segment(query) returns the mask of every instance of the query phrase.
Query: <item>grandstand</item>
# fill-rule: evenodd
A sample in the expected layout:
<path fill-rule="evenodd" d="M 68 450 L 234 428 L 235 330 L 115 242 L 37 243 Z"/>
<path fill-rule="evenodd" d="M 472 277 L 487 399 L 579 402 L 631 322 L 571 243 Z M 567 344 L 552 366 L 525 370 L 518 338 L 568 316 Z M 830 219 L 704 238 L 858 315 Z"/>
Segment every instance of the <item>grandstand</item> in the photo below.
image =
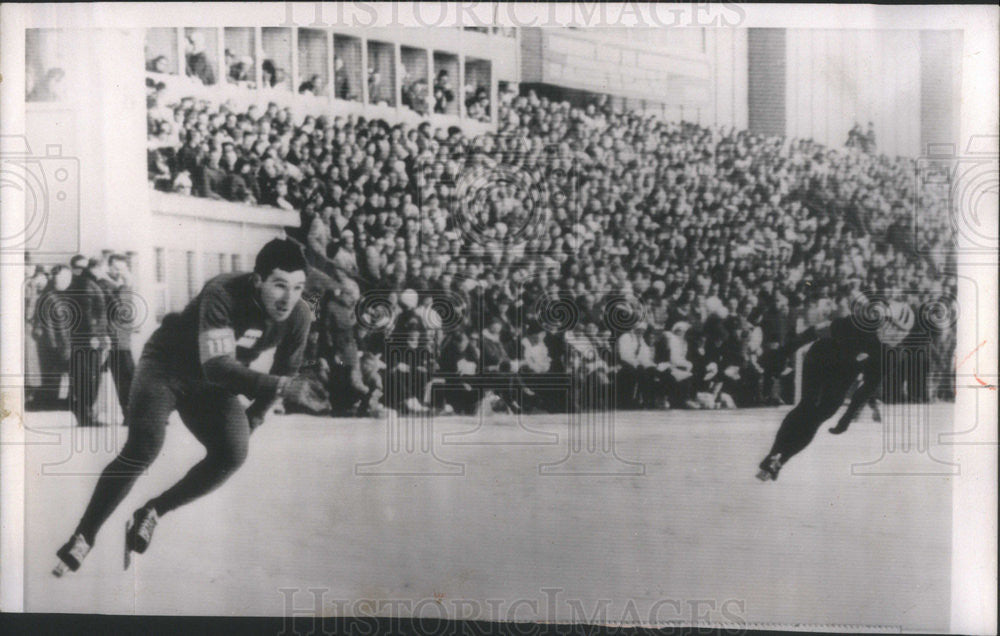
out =
<path fill-rule="evenodd" d="M 745 435 L 755 456 L 782 410 L 796 398 L 794 337 L 807 328 L 856 313 L 863 297 L 904 300 L 921 319 L 915 337 L 928 353 L 893 370 L 907 378 L 887 400 L 922 404 L 921 440 L 950 431 L 958 293 L 949 192 L 929 187 L 916 162 L 927 145 L 957 138 L 961 33 L 923 31 L 869 32 L 791 29 L 615 29 L 331 27 L 261 23 L 252 7 L 227 22 L 88 32 L 45 28 L 27 29 L 27 142 L 36 153 L 54 144 L 79 164 L 79 234 L 72 249 L 53 243 L 35 263 L 53 264 L 108 248 L 128 254 L 143 300 L 140 343 L 168 313 L 181 310 L 217 273 L 249 270 L 261 244 L 282 233 L 301 243 L 311 266 L 308 295 L 316 317 L 306 370 L 329 390 L 329 409 L 284 417 L 311 447 L 307 479 L 353 480 L 344 505 L 361 509 L 382 496 L 394 501 L 307 547 L 346 559 L 346 574 L 362 572 L 363 562 L 333 546 L 392 518 L 395 504 L 406 523 L 438 533 L 433 515 L 355 479 L 370 474 L 464 475 L 466 465 L 484 468 L 473 483 L 486 489 L 508 459 L 534 475 L 631 475 L 606 491 L 574 481 L 572 496 L 589 502 L 597 491 L 629 503 L 608 508 L 615 517 L 663 492 L 678 498 L 700 483 L 729 517 L 683 504 L 660 559 L 602 566 L 619 590 L 643 585 L 642 611 L 661 598 L 749 598 L 742 575 L 730 573 L 693 591 L 684 586 L 722 558 L 698 542 L 703 522 L 732 556 L 746 538 L 754 547 L 733 567 L 773 581 L 783 574 L 765 558 L 804 531 L 805 552 L 828 536 L 805 520 L 809 505 L 771 519 L 759 514 L 777 501 L 741 485 L 734 504 L 720 475 L 705 477 L 715 458 L 749 476 Z M 874 532 L 893 546 L 870 562 L 854 553 L 830 585 L 839 593 L 815 626 L 857 622 L 879 629 L 879 599 L 904 580 L 932 581 L 886 610 L 904 628 L 945 628 L 947 585 L 932 577 L 947 568 L 947 516 L 923 534 L 903 517 L 879 520 Z M 422 564 L 400 564 L 406 586 L 374 577 L 336 594 L 418 599 L 441 594 L 516 601 L 544 579 L 529 558 L 421 570 Z M 804 503 L 822 469 L 836 473 L 831 497 L 861 497 L 851 463 L 826 444 L 793 487 Z M 330 586 L 329 559 L 269 559 L 260 570 L 286 587 Z M 205 575 L 260 603 L 246 612 L 288 613 L 266 584 L 213 565 Z M 811 602 L 785 583 L 788 605 L 758 593 L 743 620 L 793 622 Z M 231 611 L 233 600 L 171 586 L 163 598 L 138 604 L 150 612 L 172 611 L 176 601 L 195 611 Z M 948 456 L 929 456 L 927 492 L 903 488 L 906 505 L 948 506 Z M 107 454 L 61 461 L 57 446 L 31 458 L 32 475 L 90 473 Z M 867 516 L 832 508 L 813 521 L 850 537 Z M 813 551 L 800 581 L 815 591 L 836 559 Z M 34 479 L 34 511 L 47 496 L 71 509 L 83 491 L 54 492 L 49 481 Z M 303 523 L 317 536 L 343 514 L 325 499 Z M 849 456 L 866 461 L 882 440 L 870 426 L 850 442 Z M 223 496 L 227 509 L 269 469 L 260 461 Z M 471 500 L 425 487 L 435 515 Z M 280 445 L 280 458 L 299 457 L 288 437 L 270 429 L 253 441 Z M 88 578 L 58 603 L 58 610 L 82 612 Z M 53 584 L 33 571 L 28 589 L 40 609 Z M 589 604 L 602 590 L 582 566 L 578 596 Z M 679 478 L 640 483 L 634 477 L 680 464 Z M 147 561 L 179 577 L 199 560 L 188 555 L 174 563 Z M 369 536 L 359 554 L 401 541 L 393 532 Z M 558 490 L 530 487 L 525 496 L 559 508 Z M 39 536 L 28 550 L 33 558 L 49 553 L 58 530 Z M 399 444 L 420 447 L 420 465 L 400 464 Z M 491 586 L 493 572 L 521 568 L 511 587 Z M 167 449 L 174 459 L 190 455 L 195 442 L 184 438 Z M 385 426 L 388 449 L 380 462 L 382 432 L 365 429 L 373 415 Z M 533 451 L 568 440 L 568 459 Z M 472 592 L 433 587 L 443 578 L 470 583 Z M 129 612 L 119 597 L 97 603 L 103 612 Z M 656 567 L 682 569 L 660 590 Z M 330 415 L 357 427 L 326 435 Z M 282 531 L 264 523 L 254 536 L 268 542 Z M 38 420 L 45 435 L 61 428 L 58 416 Z M 512 525 L 536 523 L 531 510 L 519 510 Z M 244 511 L 221 522 L 254 526 Z M 568 619 L 564 607 L 537 620 Z M 582 526 L 587 510 L 565 509 Z M 90 440 L 116 445 L 106 430 Z M 111 557 L 91 564 L 95 578 Z M 490 455 L 495 443 L 517 451 Z M 324 474 L 327 459 L 345 464 Z M 592 536 L 581 549 L 602 549 Z M 462 451 L 445 457 L 438 444 Z"/>

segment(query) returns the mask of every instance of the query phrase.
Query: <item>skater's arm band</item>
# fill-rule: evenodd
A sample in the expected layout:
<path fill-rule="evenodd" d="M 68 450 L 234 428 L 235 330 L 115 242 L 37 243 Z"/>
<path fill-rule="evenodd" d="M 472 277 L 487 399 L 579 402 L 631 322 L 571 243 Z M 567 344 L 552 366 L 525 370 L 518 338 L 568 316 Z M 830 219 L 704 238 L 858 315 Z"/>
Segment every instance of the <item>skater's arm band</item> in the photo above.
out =
<path fill-rule="evenodd" d="M 235 337 L 232 328 L 217 328 L 202 331 L 199 335 L 199 353 L 202 369 L 206 379 L 210 382 L 221 386 L 235 393 L 254 398 L 261 396 L 274 396 L 278 390 L 279 377 L 254 371 L 237 361 L 235 357 Z"/>

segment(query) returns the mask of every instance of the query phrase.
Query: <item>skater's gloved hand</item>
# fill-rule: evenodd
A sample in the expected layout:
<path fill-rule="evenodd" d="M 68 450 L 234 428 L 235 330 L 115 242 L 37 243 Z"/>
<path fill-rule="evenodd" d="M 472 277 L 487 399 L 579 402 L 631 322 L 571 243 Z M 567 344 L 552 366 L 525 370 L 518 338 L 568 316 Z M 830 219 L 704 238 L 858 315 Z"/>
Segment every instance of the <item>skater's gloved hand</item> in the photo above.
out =
<path fill-rule="evenodd" d="M 328 404 L 326 397 L 321 387 L 306 376 L 299 375 L 292 377 L 283 377 L 279 383 L 278 390 L 278 397 L 283 399 L 296 406 L 303 407 L 313 412 L 322 411 Z"/>
<path fill-rule="evenodd" d="M 246 414 L 251 432 L 263 424 L 266 411 L 262 411 L 258 408 L 255 408 L 257 404 L 255 401 L 246 411 Z"/>

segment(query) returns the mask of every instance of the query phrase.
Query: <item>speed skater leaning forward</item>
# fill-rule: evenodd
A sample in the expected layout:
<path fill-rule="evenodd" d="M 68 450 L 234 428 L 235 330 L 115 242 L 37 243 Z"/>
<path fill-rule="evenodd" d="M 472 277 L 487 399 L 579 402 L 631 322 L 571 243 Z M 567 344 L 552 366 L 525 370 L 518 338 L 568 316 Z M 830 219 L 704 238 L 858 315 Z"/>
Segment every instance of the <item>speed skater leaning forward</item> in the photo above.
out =
<path fill-rule="evenodd" d="M 296 375 L 302 362 L 312 320 L 310 307 L 300 298 L 306 281 L 306 261 L 300 247 L 288 239 L 275 239 L 266 244 L 257 255 L 253 273 L 226 273 L 211 279 L 181 313 L 169 314 L 145 345 L 132 386 L 125 416 L 129 438 L 116 458 L 105 468 L 72 538 L 57 551 L 59 561 L 52 573 L 60 577 L 67 569 L 76 571 L 93 545 L 100 528 L 129 493 L 137 478 L 151 465 L 163 446 L 169 416 L 176 410 L 186 426 L 206 448 L 206 456 L 173 486 L 135 511 L 127 525 L 125 552 L 127 568 L 130 552 L 142 553 L 147 549 L 159 517 L 218 488 L 242 465 L 247 455 L 250 435 L 279 397 L 304 404 L 319 398 L 314 387 L 306 378 Z M 260 373 L 248 367 L 264 351 L 275 348 L 271 373 Z M 237 396 L 242 394 L 253 401 L 245 411 Z"/>
<path fill-rule="evenodd" d="M 914 314 L 907 304 L 892 301 L 883 312 L 885 316 L 878 329 L 864 328 L 852 317 L 840 317 L 831 322 L 828 334 L 816 340 L 805 355 L 802 374 L 802 392 L 800 401 L 784 418 L 768 455 L 761 463 L 757 478 L 763 481 L 776 480 L 781 467 L 792 457 L 804 449 L 813 439 L 820 426 L 837 412 L 860 373 L 861 383 L 854 392 L 846 411 L 830 432 L 837 435 L 845 432 L 864 404 L 873 398 L 880 385 L 882 370 L 882 351 L 885 346 L 892 347 L 898 345 L 913 326 Z"/>

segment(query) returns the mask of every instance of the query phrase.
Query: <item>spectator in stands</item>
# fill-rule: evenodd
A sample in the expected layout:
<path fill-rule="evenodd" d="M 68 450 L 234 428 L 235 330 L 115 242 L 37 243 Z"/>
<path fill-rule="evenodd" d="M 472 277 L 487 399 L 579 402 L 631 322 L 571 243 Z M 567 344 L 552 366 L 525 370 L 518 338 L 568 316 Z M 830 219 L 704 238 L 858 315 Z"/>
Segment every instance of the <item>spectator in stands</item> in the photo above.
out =
<path fill-rule="evenodd" d="M 74 282 L 76 282 L 77 278 L 84 275 L 87 268 L 89 259 L 85 256 L 78 254 L 73 257 L 70 261 L 70 268 Z"/>
<path fill-rule="evenodd" d="M 33 335 L 33 328 L 26 332 L 31 335 L 25 337 L 24 364 L 25 392 L 25 403 L 29 405 L 37 394 L 37 390 L 41 384 L 41 373 L 38 344 Z M 48 276 L 44 267 L 37 265 L 32 274 L 25 282 L 24 290 L 25 296 L 24 315 L 29 327 L 33 325 L 36 315 L 36 307 L 38 299 L 45 289 L 48 283 Z"/>
<path fill-rule="evenodd" d="M 374 66 L 368 69 L 368 98 L 370 104 L 379 105 L 388 105 L 388 99 L 385 93 L 387 89 L 383 82 L 382 75 Z"/>
<path fill-rule="evenodd" d="M 478 397 L 478 392 L 468 380 L 477 373 L 479 355 L 468 335 L 463 331 L 456 331 L 450 335 L 443 346 L 440 358 L 440 372 L 447 377 L 443 387 L 438 393 L 436 406 L 443 412 L 453 411 L 462 414 L 472 414 L 475 410 Z"/>
<path fill-rule="evenodd" d="M 169 64 L 168 58 L 164 55 L 158 55 L 147 62 L 147 71 L 164 74 L 169 72 L 168 68 Z"/>
<path fill-rule="evenodd" d="M 470 84 L 465 88 L 466 99 L 465 103 L 467 116 L 473 120 L 486 122 L 490 122 L 490 114 L 489 89 L 485 86 L 474 86 Z"/>
<path fill-rule="evenodd" d="M 426 403 L 434 367 L 431 355 L 421 343 L 422 334 L 418 328 L 406 329 L 405 345 L 397 356 L 393 356 L 395 362 L 389 370 L 391 403 L 388 407 L 410 413 L 424 413 L 430 411 Z"/>
<path fill-rule="evenodd" d="M 321 96 L 325 94 L 324 82 L 319 74 L 312 74 L 304 81 L 300 85 L 298 89 L 299 94 L 311 94 L 317 96 Z"/>
<path fill-rule="evenodd" d="M 334 94 L 336 98 L 344 100 L 351 100 L 356 99 L 354 94 L 349 72 L 344 63 L 343 59 L 339 56 L 335 56 L 334 61 Z"/>
<path fill-rule="evenodd" d="M 376 387 L 369 387 L 364 383 L 355 331 L 356 319 L 354 308 L 360 296 L 360 292 L 354 281 L 347 281 L 326 293 L 320 304 L 318 353 L 324 373 L 328 377 L 331 406 L 336 413 L 357 413 L 366 411 L 371 407 L 370 398 Z"/>
<path fill-rule="evenodd" d="M 428 89 L 427 80 L 423 77 L 415 77 L 410 74 L 405 65 L 402 65 L 402 72 L 401 97 L 402 104 L 421 115 L 426 115 L 428 112 Z"/>
<path fill-rule="evenodd" d="M 47 69 L 44 78 L 37 82 L 29 92 L 26 97 L 26 101 L 31 102 L 46 102 L 57 101 L 63 98 L 62 89 L 62 82 L 65 77 L 65 72 L 62 68 L 56 67 Z"/>
<path fill-rule="evenodd" d="M 451 104 L 455 98 L 454 90 L 452 88 L 450 77 L 447 69 L 440 69 L 434 83 L 434 112 L 441 114 L 447 113 Z"/>
<path fill-rule="evenodd" d="M 103 296 L 103 303 L 106 313 L 105 320 L 106 332 L 101 338 L 107 342 L 107 349 L 102 363 L 93 377 L 100 378 L 105 371 L 110 371 L 115 387 L 121 409 L 124 414 L 128 404 L 128 399 L 135 367 L 131 351 L 131 333 L 133 326 L 129 321 L 136 313 L 136 299 L 133 294 L 125 257 L 120 254 L 111 254 L 106 258 L 92 259 L 89 271 Z"/>
<path fill-rule="evenodd" d="M 253 88 L 256 84 L 255 71 L 253 57 L 249 55 L 238 57 L 234 55 L 227 49 L 225 56 L 229 82 L 241 86 L 248 88 Z"/>
<path fill-rule="evenodd" d="M 287 78 L 287 73 L 284 68 L 277 66 L 272 59 L 264 59 L 261 66 L 263 87 L 271 88 L 284 84 Z"/>
<path fill-rule="evenodd" d="M 205 47 L 204 34 L 196 30 L 187 35 L 187 48 L 185 56 L 186 62 L 186 76 L 199 79 L 203 85 L 215 85 L 215 73 L 212 61 L 209 60 Z"/>

